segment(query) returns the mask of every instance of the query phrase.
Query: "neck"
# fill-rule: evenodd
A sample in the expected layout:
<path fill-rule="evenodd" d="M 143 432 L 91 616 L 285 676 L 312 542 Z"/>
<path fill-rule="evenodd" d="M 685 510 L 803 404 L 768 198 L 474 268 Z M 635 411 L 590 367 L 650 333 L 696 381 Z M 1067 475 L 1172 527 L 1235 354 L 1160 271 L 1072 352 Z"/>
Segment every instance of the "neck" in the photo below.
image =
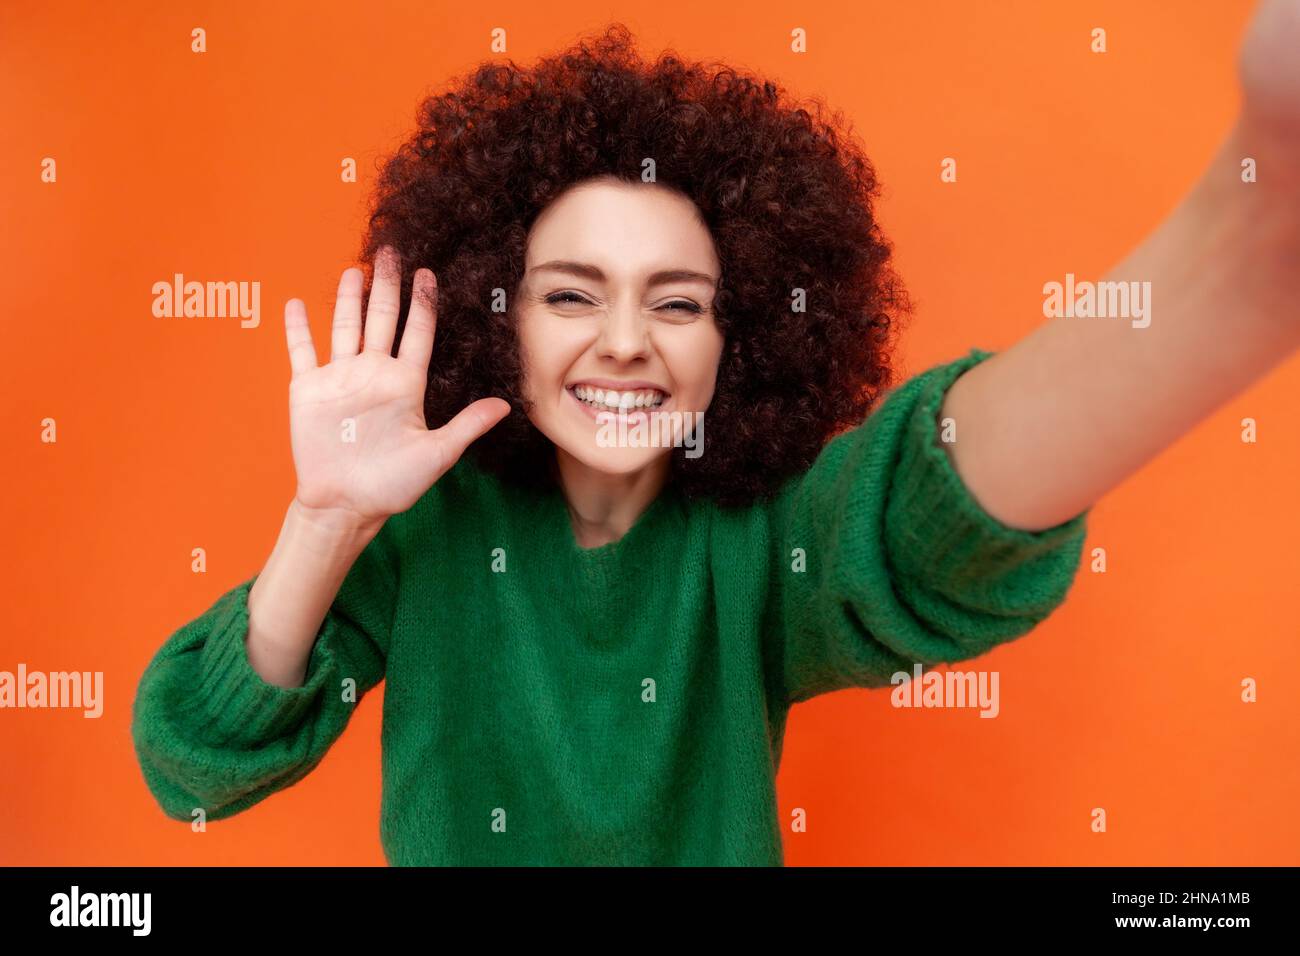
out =
<path fill-rule="evenodd" d="M 668 455 L 661 455 L 643 469 L 633 473 L 613 475 L 595 470 L 557 447 L 556 458 L 560 486 L 567 505 L 577 544 L 584 548 L 593 548 L 619 540 L 658 496 L 668 479 L 670 462 Z"/>

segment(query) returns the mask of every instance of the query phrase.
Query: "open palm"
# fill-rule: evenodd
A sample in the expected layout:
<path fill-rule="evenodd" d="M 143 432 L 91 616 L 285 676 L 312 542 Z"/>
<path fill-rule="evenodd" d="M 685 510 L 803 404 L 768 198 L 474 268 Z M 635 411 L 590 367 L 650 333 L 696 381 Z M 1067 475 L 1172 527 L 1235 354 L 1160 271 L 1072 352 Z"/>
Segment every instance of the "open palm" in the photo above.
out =
<path fill-rule="evenodd" d="M 441 428 L 428 430 L 423 409 L 436 325 L 436 281 L 429 269 L 416 270 L 409 313 L 397 357 L 391 355 L 400 307 L 400 265 L 396 253 L 387 246 L 375 258 L 375 276 L 368 305 L 363 349 L 361 314 L 362 270 L 346 269 L 340 281 L 333 322 L 331 359 L 318 367 L 304 302 L 291 298 L 285 309 L 286 338 L 291 362 L 290 405 L 291 442 L 298 484 L 296 497 L 300 506 L 331 519 L 372 527 L 411 507 L 459 458 L 468 446 L 510 412 L 508 402 L 490 397 L 472 403 Z"/>

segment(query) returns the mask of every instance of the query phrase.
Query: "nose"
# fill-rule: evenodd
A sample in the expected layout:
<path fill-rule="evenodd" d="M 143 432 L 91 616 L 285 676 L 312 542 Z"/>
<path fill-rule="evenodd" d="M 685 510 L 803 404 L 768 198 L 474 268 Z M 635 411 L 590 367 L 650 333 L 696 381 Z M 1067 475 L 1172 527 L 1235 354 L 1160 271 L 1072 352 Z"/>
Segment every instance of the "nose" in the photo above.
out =
<path fill-rule="evenodd" d="M 651 350 L 649 339 L 648 323 L 636 303 L 623 303 L 612 307 L 602 320 L 600 333 L 595 346 L 598 355 L 603 358 L 607 357 L 621 363 L 627 363 L 639 358 L 649 357 Z"/>

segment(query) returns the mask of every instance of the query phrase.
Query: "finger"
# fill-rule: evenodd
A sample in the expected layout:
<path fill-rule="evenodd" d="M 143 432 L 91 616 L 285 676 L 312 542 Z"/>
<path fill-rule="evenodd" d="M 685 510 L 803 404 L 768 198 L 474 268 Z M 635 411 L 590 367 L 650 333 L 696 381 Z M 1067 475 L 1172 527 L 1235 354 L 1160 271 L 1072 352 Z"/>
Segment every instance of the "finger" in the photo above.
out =
<path fill-rule="evenodd" d="M 364 338 L 364 349 L 368 352 L 374 351 L 390 356 L 400 307 L 400 261 L 395 250 L 390 246 L 383 246 L 375 257 L 373 280 L 365 321 Z"/>
<path fill-rule="evenodd" d="M 411 303 L 398 352 L 398 359 L 414 365 L 422 371 L 426 371 L 430 360 L 436 329 L 437 316 L 436 303 L 437 288 L 435 275 L 428 269 L 418 269 L 414 276 Z"/>
<path fill-rule="evenodd" d="M 503 419 L 510 411 L 509 403 L 497 398 L 485 398 L 470 404 L 442 427 L 429 432 L 429 441 L 434 450 L 436 474 L 440 476 L 454 465 L 470 444 Z"/>
<path fill-rule="evenodd" d="M 292 298 L 285 305 L 285 323 L 286 339 L 291 365 L 291 380 L 317 367 L 317 356 L 311 335 L 305 303 L 301 299 Z"/>
<path fill-rule="evenodd" d="M 353 267 L 343 271 L 338 287 L 333 319 L 331 360 L 355 355 L 359 352 L 362 329 L 361 322 L 361 299 L 364 282 L 364 273 L 358 268 Z"/>

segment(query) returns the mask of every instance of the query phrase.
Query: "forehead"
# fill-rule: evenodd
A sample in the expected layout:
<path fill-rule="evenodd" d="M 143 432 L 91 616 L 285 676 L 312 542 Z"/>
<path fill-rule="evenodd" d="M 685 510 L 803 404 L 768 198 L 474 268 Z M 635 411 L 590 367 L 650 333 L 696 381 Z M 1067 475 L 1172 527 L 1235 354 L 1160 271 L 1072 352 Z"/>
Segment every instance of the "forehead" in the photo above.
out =
<path fill-rule="evenodd" d="M 707 272 L 717 271 L 717 259 L 713 239 L 693 202 L 683 194 L 656 184 L 601 181 L 590 181 L 569 189 L 545 208 L 530 230 L 526 256 L 526 266 L 557 258 L 595 263 L 610 274 L 633 273 L 669 266 L 691 268 Z"/>

